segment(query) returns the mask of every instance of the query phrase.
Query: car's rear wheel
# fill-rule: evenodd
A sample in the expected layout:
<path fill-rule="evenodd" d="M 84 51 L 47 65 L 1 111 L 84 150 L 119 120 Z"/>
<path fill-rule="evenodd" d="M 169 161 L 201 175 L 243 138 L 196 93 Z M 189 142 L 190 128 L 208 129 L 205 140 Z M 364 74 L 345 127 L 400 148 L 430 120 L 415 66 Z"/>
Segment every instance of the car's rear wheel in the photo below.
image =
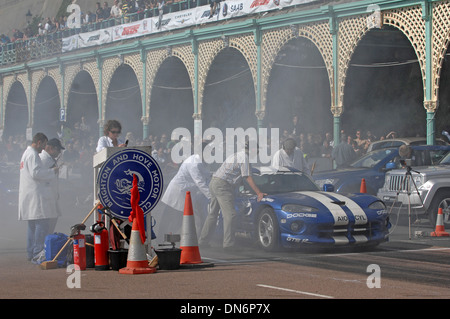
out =
<path fill-rule="evenodd" d="M 272 250 L 278 247 L 279 239 L 279 227 L 277 219 L 275 214 L 271 208 L 264 208 L 258 216 L 257 223 L 257 241 L 259 246 L 265 250 Z"/>

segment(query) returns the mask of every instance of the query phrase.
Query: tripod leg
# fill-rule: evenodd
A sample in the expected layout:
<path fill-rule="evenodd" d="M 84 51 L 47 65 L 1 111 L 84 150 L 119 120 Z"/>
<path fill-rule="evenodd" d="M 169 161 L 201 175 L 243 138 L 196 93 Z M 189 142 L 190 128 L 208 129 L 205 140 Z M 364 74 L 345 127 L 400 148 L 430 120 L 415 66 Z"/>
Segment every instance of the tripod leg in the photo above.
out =
<path fill-rule="evenodd" d="M 410 199 L 410 195 L 408 192 L 408 212 L 409 228 L 409 240 L 411 240 L 411 208 Z"/>

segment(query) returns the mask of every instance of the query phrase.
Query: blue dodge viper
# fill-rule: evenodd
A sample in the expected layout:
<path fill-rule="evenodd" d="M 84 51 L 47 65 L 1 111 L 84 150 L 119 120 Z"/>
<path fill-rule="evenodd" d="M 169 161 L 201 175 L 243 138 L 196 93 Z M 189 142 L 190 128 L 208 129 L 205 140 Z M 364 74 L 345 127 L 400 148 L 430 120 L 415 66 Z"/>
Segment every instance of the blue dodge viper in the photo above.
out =
<path fill-rule="evenodd" d="M 391 226 L 385 204 L 378 198 L 371 195 L 358 193 L 345 196 L 341 194 L 333 193 L 333 185 L 325 185 L 323 189 L 331 187 L 331 191 L 321 191 L 318 187 L 307 175 L 293 169 L 286 168 L 276 169 L 269 167 L 253 168 L 253 177 L 260 190 L 267 194 L 262 201 L 257 202 L 256 196 L 248 185 L 244 183 L 237 192 L 236 201 L 236 208 L 238 212 L 237 233 L 246 233 L 253 237 L 263 249 L 272 250 L 281 246 L 286 247 L 296 247 L 309 244 L 329 246 L 340 245 L 354 246 L 359 245 L 375 246 L 388 240 L 389 230 Z"/>

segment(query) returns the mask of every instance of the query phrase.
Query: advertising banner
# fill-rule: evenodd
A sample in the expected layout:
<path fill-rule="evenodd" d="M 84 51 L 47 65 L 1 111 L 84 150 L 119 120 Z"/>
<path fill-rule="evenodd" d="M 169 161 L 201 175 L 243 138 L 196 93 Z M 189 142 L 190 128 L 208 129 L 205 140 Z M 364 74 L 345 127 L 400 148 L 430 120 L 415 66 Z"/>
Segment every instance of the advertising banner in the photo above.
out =
<path fill-rule="evenodd" d="M 84 48 L 97 45 L 100 45 L 112 42 L 112 37 L 111 30 L 109 29 L 104 29 L 100 30 L 91 32 L 83 33 L 78 34 L 78 48 Z"/>
<path fill-rule="evenodd" d="M 74 35 L 74 36 L 67 37 L 62 39 L 62 52 L 67 52 L 78 49 L 78 35 Z"/>
<path fill-rule="evenodd" d="M 151 18 L 140 20 L 135 22 L 119 25 L 109 28 L 112 32 L 112 41 L 117 41 L 142 36 L 147 34 L 152 33 L 152 27 Z"/>
<path fill-rule="evenodd" d="M 207 5 L 166 14 L 104 29 L 92 32 L 81 33 L 77 36 L 63 38 L 63 53 L 80 48 L 103 44 L 111 42 L 134 38 L 154 33 L 198 25 L 225 20 L 236 17 L 240 17 L 259 13 L 277 10 L 292 6 L 315 2 L 317 0 L 230 0 L 220 2 L 218 8 L 210 18 L 210 6 Z"/>

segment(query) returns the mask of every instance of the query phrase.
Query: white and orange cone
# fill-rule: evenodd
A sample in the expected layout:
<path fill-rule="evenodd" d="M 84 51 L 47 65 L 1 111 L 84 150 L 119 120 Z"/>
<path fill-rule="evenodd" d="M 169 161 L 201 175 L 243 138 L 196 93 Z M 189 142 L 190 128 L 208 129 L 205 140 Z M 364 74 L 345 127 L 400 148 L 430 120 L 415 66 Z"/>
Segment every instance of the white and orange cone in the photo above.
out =
<path fill-rule="evenodd" d="M 450 235 L 447 231 L 446 233 L 443 220 L 443 212 L 442 208 L 439 208 L 436 222 L 436 226 L 435 231 L 430 234 L 433 237 L 445 237 L 450 236 Z"/>
<path fill-rule="evenodd" d="M 189 190 L 188 192 L 187 190 L 186 195 L 181 235 L 180 248 L 182 250 L 180 258 L 180 264 L 195 264 L 202 263 L 199 250 L 198 243 L 197 235 L 191 197 Z"/>
<path fill-rule="evenodd" d="M 132 211 L 128 219 L 133 222 L 130 240 L 130 244 L 127 259 L 127 266 L 119 270 L 119 273 L 124 274 L 147 274 L 156 272 L 156 267 L 150 267 L 149 264 L 144 246 L 145 238 L 144 217 L 142 209 L 138 205 L 140 196 L 139 195 L 139 191 L 137 185 L 137 179 L 136 175 L 133 175 L 133 186 L 131 190 L 131 203 Z"/>

